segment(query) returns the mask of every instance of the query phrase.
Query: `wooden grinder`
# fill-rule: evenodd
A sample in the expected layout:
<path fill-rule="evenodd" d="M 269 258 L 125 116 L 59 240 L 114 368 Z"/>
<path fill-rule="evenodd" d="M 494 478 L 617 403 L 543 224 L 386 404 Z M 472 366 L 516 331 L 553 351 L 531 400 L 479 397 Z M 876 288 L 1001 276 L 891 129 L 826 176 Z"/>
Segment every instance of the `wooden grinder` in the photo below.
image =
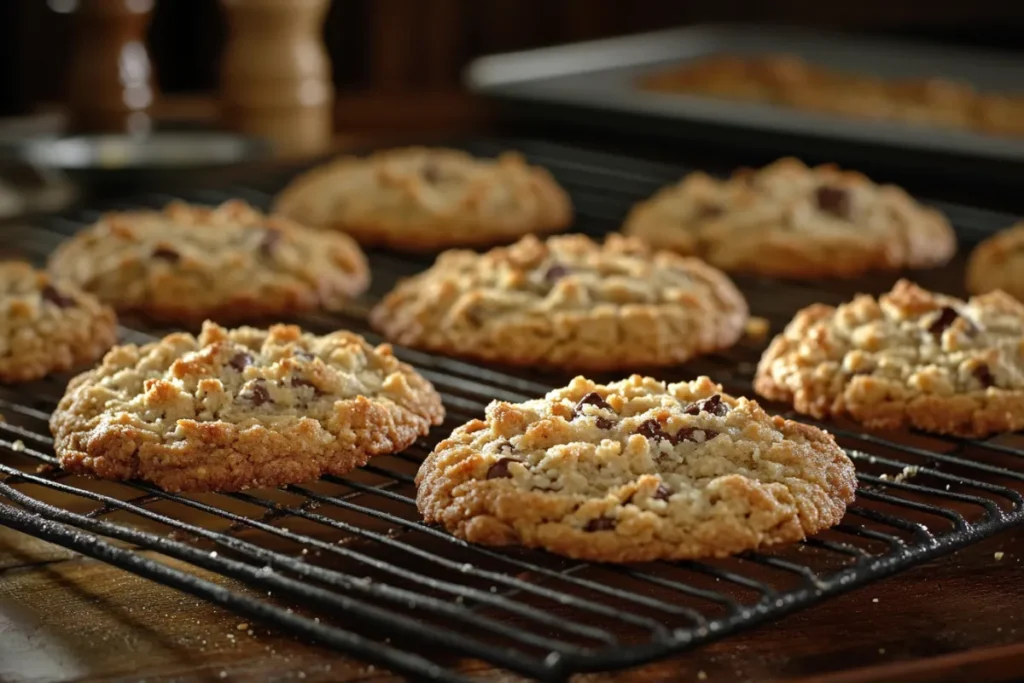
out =
<path fill-rule="evenodd" d="M 77 11 L 69 75 L 69 102 L 72 129 L 84 132 L 148 132 L 152 126 L 149 111 L 155 96 L 151 65 L 146 46 L 146 33 L 155 0 L 82 0 Z"/>
<path fill-rule="evenodd" d="M 333 105 L 333 89 L 330 61 L 322 41 L 323 23 L 331 0 L 220 0 L 228 21 L 228 39 L 221 65 L 221 106 L 225 123 L 234 130 L 271 140 L 278 155 L 289 157 L 312 155 L 325 151 L 329 147 L 332 135 Z"/>

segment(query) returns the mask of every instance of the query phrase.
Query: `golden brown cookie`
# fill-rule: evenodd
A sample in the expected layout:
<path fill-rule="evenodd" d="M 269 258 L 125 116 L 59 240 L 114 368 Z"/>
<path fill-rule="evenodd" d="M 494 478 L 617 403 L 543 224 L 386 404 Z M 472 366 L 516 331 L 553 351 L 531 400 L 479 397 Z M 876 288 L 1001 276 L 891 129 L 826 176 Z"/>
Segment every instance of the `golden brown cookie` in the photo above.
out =
<path fill-rule="evenodd" d="M 796 410 L 816 417 L 849 416 L 872 428 L 893 429 L 909 426 L 936 433 L 975 437 L 1024 428 L 1024 305 L 999 290 L 964 301 L 924 290 L 903 279 L 888 293 L 876 299 L 864 294 L 838 307 L 816 304 L 802 310 L 766 350 L 758 366 L 754 386 L 759 394 L 773 400 L 791 402 Z"/>
<path fill-rule="evenodd" d="M 389 339 L 400 344 L 496 363 L 579 369 L 616 369 L 677 364 L 701 354 L 732 346 L 742 335 L 747 317 L 746 302 L 727 276 L 702 262 L 667 252 L 653 253 L 640 242 L 613 235 L 602 245 L 580 234 L 540 239 L 530 236 L 509 247 L 496 248 L 484 254 L 468 251 L 452 251 L 442 254 L 432 268 L 402 282 L 373 309 L 370 322 Z"/>
<path fill-rule="evenodd" d="M 66 283 L 54 283 L 48 275 L 23 262 L 1 262 L 0 267 L 0 382 L 8 383 L 30 381 L 54 372 L 61 372 L 97 360 L 117 339 L 117 321 L 114 312 L 91 296 Z"/>
<path fill-rule="evenodd" d="M 609 562 L 626 562 L 722 556 L 764 546 L 795 541 L 839 523 L 857 488 L 853 463 L 825 431 L 767 414 L 752 400 L 731 397 L 708 378 L 670 385 L 637 375 L 604 386 L 581 377 L 542 398 L 517 404 L 493 402 L 482 420 L 472 420 L 436 446 L 417 474 L 419 508 L 427 522 L 442 524 L 456 536 L 478 544 L 535 546 L 575 558 Z"/>
<path fill-rule="evenodd" d="M 389 345 L 372 347 L 356 334 L 340 331 L 322 337 L 304 333 L 294 326 L 278 325 L 266 330 L 245 327 L 229 330 L 208 322 L 199 337 L 177 332 L 147 346 L 118 346 L 107 354 L 100 366 L 73 379 L 50 421 L 57 456 L 65 469 L 112 479 L 144 479 L 168 491 L 229 491 L 302 482 L 327 474 L 342 475 L 366 463 L 373 456 L 403 450 L 443 419 L 444 411 L 439 396 L 428 381 L 392 355 Z"/>
<path fill-rule="evenodd" d="M 662 248 L 700 257 L 723 270 L 790 278 L 851 277 L 873 270 L 934 267 L 947 263 L 957 250 L 954 229 L 938 211 L 920 205 L 896 186 L 875 184 L 861 174 L 841 170 L 831 164 L 809 168 L 798 160 L 786 157 L 758 171 L 739 170 L 729 180 L 717 180 L 697 171 L 633 208 L 625 223 L 624 232 Z"/>
<path fill-rule="evenodd" d="M 155 320 L 193 324 L 208 318 L 229 321 L 290 314 L 321 308 L 339 308 L 368 287 L 369 272 L 365 257 L 350 237 L 309 229 L 281 217 L 268 216 L 236 199 L 213 209 L 174 202 L 161 211 L 137 211 L 106 214 L 100 221 L 63 243 L 50 258 L 49 271 L 93 294 L 120 311 L 142 313 Z"/>
<path fill-rule="evenodd" d="M 464 152 L 438 148 L 409 147 L 378 152 L 365 158 L 343 157 L 300 175 L 278 195 L 275 210 L 304 224 L 348 233 L 365 246 L 382 246 L 409 251 L 435 250 L 461 246 L 484 246 L 513 241 L 526 234 L 543 234 L 565 230 L 572 221 L 571 199 L 544 168 L 527 165 L 521 155 L 507 152 L 496 159 L 475 158 Z"/>
<path fill-rule="evenodd" d="M 979 244 L 971 254 L 967 262 L 966 277 L 966 287 L 972 294 L 980 294 L 1000 289 L 1024 302 L 1024 221 L 993 235 Z"/>

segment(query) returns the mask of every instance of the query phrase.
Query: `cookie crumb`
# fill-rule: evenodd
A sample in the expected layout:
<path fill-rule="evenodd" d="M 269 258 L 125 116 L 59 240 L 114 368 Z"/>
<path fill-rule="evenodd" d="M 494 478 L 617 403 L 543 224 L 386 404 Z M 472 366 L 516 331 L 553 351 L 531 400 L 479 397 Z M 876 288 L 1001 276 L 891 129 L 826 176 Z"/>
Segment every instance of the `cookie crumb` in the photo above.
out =
<path fill-rule="evenodd" d="M 249 630 L 249 624 L 245 622 L 244 622 L 237 624 L 236 629 L 239 631 L 245 631 Z"/>
<path fill-rule="evenodd" d="M 697 672 L 697 679 L 700 680 L 706 680 L 707 678 L 707 674 L 702 670 Z"/>
<path fill-rule="evenodd" d="M 1000 551 L 994 553 L 994 557 L 996 561 L 1000 561 L 1002 560 L 1004 556 L 1004 552 Z"/>
<path fill-rule="evenodd" d="M 17 452 L 21 452 L 25 450 L 25 443 L 19 439 L 14 441 L 11 445 L 11 450 Z"/>
<path fill-rule="evenodd" d="M 766 338 L 770 330 L 770 322 L 765 318 L 754 316 L 748 319 L 745 325 L 745 335 L 750 339 L 754 341 L 761 341 Z"/>
<path fill-rule="evenodd" d="M 873 598 L 872 601 L 872 603 L 878 603 L 879 601 L 879 599 L 877 598 Z"/>
<path fill-rule="evenodd" d="M 884 655 L 886 651 L 885 648 L 879 648 L 878 653 Z"/>

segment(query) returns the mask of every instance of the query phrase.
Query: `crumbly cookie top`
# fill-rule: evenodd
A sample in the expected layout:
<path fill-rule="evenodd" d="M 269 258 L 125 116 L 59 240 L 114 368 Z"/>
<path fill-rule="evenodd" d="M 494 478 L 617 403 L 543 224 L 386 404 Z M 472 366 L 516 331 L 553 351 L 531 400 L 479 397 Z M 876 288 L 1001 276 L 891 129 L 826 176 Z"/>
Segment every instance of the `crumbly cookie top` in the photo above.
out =
<path fill-rule="evenodd" d="M 831 164 L 809 168 L 797 159 L 785 158 L 757 171 L 742 169 L 721 182 L 701 172 L 691 173 L 674 186 L 663 189 L 651 199 L 635 207 L 626 222 L 625 231 L 657 244 L 684 252 L 711 256 L 711 262 L 721 265 L 729 260 L 729 252 L 744 253 L 744 241 L 776 246 L 790 242 L 789 251 L 795 254 L 830 244 L 834 258 L 844 259 L 844 251 L 882 250 L 877 265 L 922 265 L 947 261 L 955 248 L 955 235 L 945 218 L 933 209 L 922 207 L 901 189 L 890 185 L 877 185 L 859 173 L 843 171 Z"/>
<path fill-rule="evenodd" d="M 972 253 L 967 263 L 966 284 L 969 291 L 976 294 L 1002 289 L 1020 300 L 1024 300 L 1024 222 L 1021 222 L 990 237 L 978 245 Z"/>
<path fill-rule="evenodd" d="M 641 242 L 612 234 L 602 245 L 581 234 L 553 237 L 543 241 L 528 235 L 512 246 L 497 248 L 483 254 L 471 251 L 457 250 L 443 253 L 429 270 L 402 283 L 384 300 L 383 308 L 413 298 L 423 307 L 447 311 L 452 318 L 465 318 L 477 325 L 486 325 L 489 321 L 565 311 L 590 311 L 604 306 L 619 307 L 634 305 L 702 308 L 709 299 L 721 305 L 722 316 L 747 308 L 741 297 L 724 296 L 721 285 L 729 281 L 724 275 L 695 259 L 689 259 L 667 252 L 653 252 Z"/>
<path fill-rule="evenodd" d="M 476 158 L 461 151 L 437 148 L 412 147 L 381 151 L 364 158 L 344 157 L 300 175 L 278 197 L 276 210 L 305 224 L 334 227 L 348 231 L 365 244 L 392 243 L 397 246 L 426 246 L 493 241 L 495 235 L 550 230 L 566 226 L 571 218 L 570 200 L 545 169 L 527 165 L 519 153 L 507 152 L 494 159 Z M 418 229 L 432 229 L 426 234 L 419 234 Z"/>
<path fill-rule="evenodd" d="M 340 331 L 321 337 L 302 332 L 297 326 L 276 325 L 267 330 L 245 327 L 229 330 L 207 321 L 198 337 L 178 332 L 145 346 L 127 345 L 110 350 L 98 368 L 80 376 L 70 383 L 67 395 L 75 395 L 77 409 L 92 413 L 79 415 L 85 423 L 95 418 L 112 423 L 129 422 L 169 443 L 182 438 L 178 421 L 218 422 L 241 426 L 266 426 L 308 418 L 318 421 L 328 433 L 337 435 L 355 418 L 350 398 L 390 403 L 435 422 L 443 415 L 438 395 L 426 380 L 393 356 L 389 345 L 371 346 L 355 333 Z"/>
<path fill-rule="evenodd" d="M 1000 290 L 963 301 L 953 297 L 929 292 L 903 279 L 890 292 L 876 299 L 864 294 L 836 308 L 819 304 L 801 311 L 764 354 L 757 373 L 777 385 L 799 390 L 820 385 L 823 392 L 832 386 L 831 393 L 841 392 L 844 384 L 867 378 L 876 379 L 882 399 L 887 384 L 899 385 L 904 392 L 945 397 L 993 389 L 1024 390 L 1024 306 Z"/>
<path fill-rule="evenodd" d="M 51 258 L 49 267 L 54 276 L 74 283 L 121 308 L 159 311 L 163 309 L 190 312 L 200 317 L 219 309 L 229 309 L 234 305 L 266 311 L 301 304 L 339 305 L 366 288 L 369 276 L 366 261 L 358 246 L 347 236 L 310 230 L 281 217 L 267 216 L 240 200 L 229 201 L 213 209 L 173 201 L 164 210 L 110 213 L 60 246 Z"/>
<path fill-rule="evenodd" d="M 48 347 L 74 341 L 85 342 L 77 336 L 94 328 L 99 321 L 109 330 L 102 337 L 112 339 L 115 320 L 113 312 L 93 297 L 72 286 L 53 282 L 47 273 L 37 270 L 25 262 L 1 262 L 0 267 L 0 361 L 14 360 L 30 352 L 34 355 L 45 355 Z"/>
<path fill-rule="evenodd" d="M 438 445 L 419 473 L 421 509 L 472 536 L 498 519 L 527 541 L 583 557 L 594 554 L 565 539 L 583 533 L 610 531 L 607 560 L 725 553 L 798 535 L 838 521 L 856 486 L 852 464 L 830 436 L 819 430 L 766 414 L 754 401 L 730 396 L 708 378 L 668 385 L 648 377 L 636 376 L 602 385 L 581 377 L 540 399 L 517 404 L 496 401 L 487 409 L 485 419 L 469 422 Z M 780 528 L 797 519 L 796 530 Z M 518 499 L 519 513 L 511 503 Z"/>

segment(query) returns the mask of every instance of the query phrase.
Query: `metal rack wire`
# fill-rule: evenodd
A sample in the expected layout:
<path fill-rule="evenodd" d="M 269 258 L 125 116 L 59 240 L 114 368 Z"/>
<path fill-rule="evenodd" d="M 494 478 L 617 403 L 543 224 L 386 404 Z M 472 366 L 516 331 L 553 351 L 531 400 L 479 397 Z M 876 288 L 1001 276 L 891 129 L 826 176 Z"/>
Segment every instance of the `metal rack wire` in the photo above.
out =
<path fill-rule="evenodd" d="M 441 391 L 449 414 L 445 425 L 404 453 L 380 457 L 349 476 L 278 489 L 229 494 L 171 495 L 143 483 L 97 482 L 57 470 L 46 423 L 67 378 L 53 378 L 24 387 L 0 388 L 0 523 L 224 606 L 245 616 L 412 677 L 443 681 L 466 681 L 459 658 L 478 659 L 544 681 L 564 680 L 572 673 L 637 665 L 724 636 L 948 552 L 1024 520 L 1024 440 L 1012 434 L 988 441 L 962 440 L 918 434 L 874 435 L 847 424 L 826 424 L 856 462 L 861 489 L 843 524 L 805 542 L 720 560 L 615 566 L 572 561 L 534 550 L 477 548 L 420 522 L 415 506 L 413 477 L 421 459 L 453 426 L 479 415 L 491 399 L 518 400 L 535 397 L 568 378 L 480 366 L 400 348 L 397 354 L 420 369 Z M 514 145 L 551 169 L 575 197 L 581 231 L 599 235 L 615 227 L 631 204 L 679 175 L 683 169 L 522 140 Z M 740 279 L 754 314 L 768 318 L 777 331 L 797 309 L 814 301 L 841 302 L 856 290 L 880 291 L 891 282 L 875 280 L 813 285 Z M 401 276 L 424 267 L 428 261 L 380 253 L 370 254 L 376 282 L 369 297 L 343 316 L 310 315 L 296 321 L 316 333 L 346 327 L 378 340 L 365 326 L 365 307 Z M 703 359 L 662 375 L 670 380 L 708 373 L 733 393 L 752 395 L 750 380 L 760 345 L 746 342 L 726 354 Z M 11 233 L 7 241 L 39 262 L 61 239 L 95 217 L 95 211 L 84 211 Z M 1010 223 L 1005 215 L 945 206 L 966 242 Z M 261 186 L 198 193 L 188 199 L 213 203 L 235 195 L 264 206 L 281 178 L 266 178 Z M 198 568 L 246 584 L 247 590 L 229 588 L 182 567 Z M 125 328 L 122 338 L 140 342 L 165 330 Z M 504 141 L 479 141 L 468 148 L 484 155 L 509 146 Z M 952 270 L 928 273 L 932 286 L 950 285 Z M 170 198 L 153 195 L 130 204 L 160 205 Z"/>

